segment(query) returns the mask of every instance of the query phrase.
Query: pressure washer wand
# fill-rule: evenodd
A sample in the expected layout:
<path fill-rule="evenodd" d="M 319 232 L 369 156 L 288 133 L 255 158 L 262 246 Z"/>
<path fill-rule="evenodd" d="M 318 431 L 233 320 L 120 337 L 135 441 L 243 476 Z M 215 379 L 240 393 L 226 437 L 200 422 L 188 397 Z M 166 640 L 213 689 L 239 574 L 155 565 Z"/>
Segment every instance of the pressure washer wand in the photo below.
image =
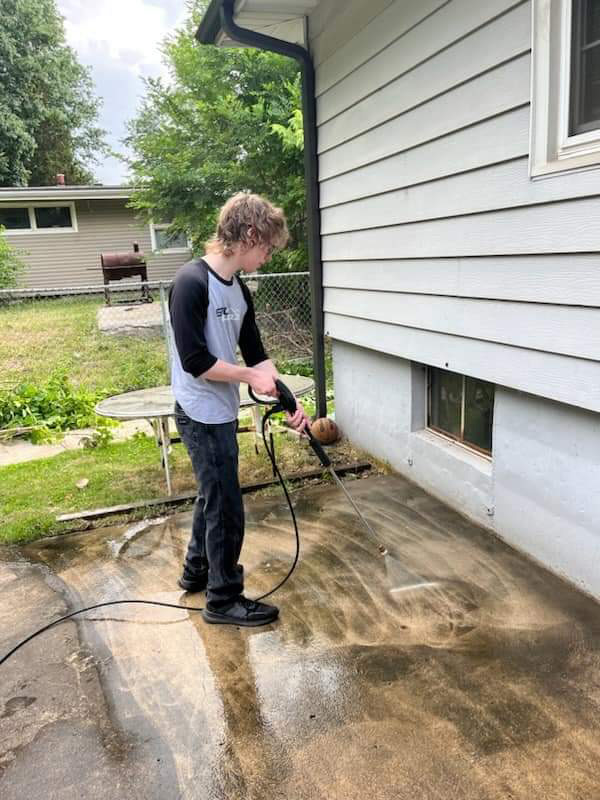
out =
<path fill-rule="evenodd" d="M 319 459 L 323 467 L 328 470 L 354 510 L 368 532 L 377 544 L 379 552 L 383 555 L 387 555 L 387 548 L 380 543 L 377 536 L 336 473 L 330 459 L 319 442 L 307 427 L 304 432 L 308 439 L 311 447 Z M 277 379 L 275 384 L 279 394 L 271 413 L 281 410 L 286 411 L 293 415 L 297 409 L 296 399 L 293 393 L 281 380 Z M 249 388 L 250 395 L 259 402 L 264 402 L 257 398 Z"/>

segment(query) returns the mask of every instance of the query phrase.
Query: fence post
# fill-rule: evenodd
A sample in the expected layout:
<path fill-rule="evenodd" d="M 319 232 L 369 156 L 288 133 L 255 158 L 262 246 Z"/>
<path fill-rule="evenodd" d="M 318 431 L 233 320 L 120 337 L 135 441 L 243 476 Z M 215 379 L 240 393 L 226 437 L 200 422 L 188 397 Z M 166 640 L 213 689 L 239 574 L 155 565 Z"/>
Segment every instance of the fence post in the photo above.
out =
<path fill-rule="evenodd" d="M 165 291 L 163 282 L 161 281 L 159 285 L 160 301 L 162 316 L 164 334 L 166 346 L 167 372 L 169 384 L 171 381 L 171 336 L 169 315 L 167 308 Z"/>

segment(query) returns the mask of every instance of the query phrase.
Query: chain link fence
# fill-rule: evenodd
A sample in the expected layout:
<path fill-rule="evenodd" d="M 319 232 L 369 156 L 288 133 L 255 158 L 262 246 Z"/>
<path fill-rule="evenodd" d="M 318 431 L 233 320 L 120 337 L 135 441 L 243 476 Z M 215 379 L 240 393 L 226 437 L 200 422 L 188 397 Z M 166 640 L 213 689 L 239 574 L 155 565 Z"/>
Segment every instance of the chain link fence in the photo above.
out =
<path fill-rule="evenodd" d="M 141 282 L 113 281 L 107 295 L 105 286 L 90 286 L 78 288 L 0 290 L 0 392 L 25 386 L 38 387 L 52 381 L 64 386 L 83 387 L 97 399 L 130 391 L 169 384 L 168 321 L 167 301 L 170 282 L 156 283 L 149 282 L 143 292 Z M 267 351 L 272 359 L 285 365 L 286 371 L 292 371 L 295 363 L 312 361 L 312 350 L 309 272 L 244 276 L 254 299 L 257 319 Z M 0 410 L 0 429 L 6 426 Z"/>

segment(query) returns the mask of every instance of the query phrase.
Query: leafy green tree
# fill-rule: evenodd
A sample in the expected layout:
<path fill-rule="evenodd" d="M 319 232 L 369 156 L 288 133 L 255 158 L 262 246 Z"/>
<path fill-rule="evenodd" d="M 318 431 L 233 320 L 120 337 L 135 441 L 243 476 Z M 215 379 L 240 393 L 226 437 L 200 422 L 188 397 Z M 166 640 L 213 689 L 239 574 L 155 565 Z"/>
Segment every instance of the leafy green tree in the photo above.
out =
<path fill-rule="evenodd" d="M 242 189 L 262 193 L 285 210 L 291 234 L 290 248 L 274 257 L 270 270 L 306 269 L 305 196 L 303 162 L 302 122 L 298 70 L 294 61 L 275 54 L 244 48 L 220 48 L 198 45 L 194 36 L 205 2 L 191 3 L 188 21 L 164 43 L 164 54 L 171 73 L 171 81 L 147 80 L 145 97 L 137 117 L 130 122 L 127 142 L 135 156 L 129 161 L 136 190 L 131 203 L 142 215 L 155 220 L 173 222 L 173 232 L 185 230 L 199 249 L 213 231 L 217 210 L 230 195 Z"/>
<path fill-rule="evenodd" d="M 56 173 L 65 173 L 67 182 L 73 184 L 90 182 L 93 178 L 90 167 L 106 149 L 103 139 L 104 132 L 96 126 L 99 102 L 93 93 L 93 84 L 88 70 L 79 63 L 72 49 L 66 45 L 63 20 L 56 8 L 55 0 L 0 0 L 0 167 L 0 186 L 54 184 Z"/>
<path fill-rule="evenodd" d="M 0 289 L 13 288 L 17 285 L 20 277 L 24 269 L 24 264 L 21 260 L 18 253 L 7 241 L 3 235 L 4 228 L 0 225 Z"/>

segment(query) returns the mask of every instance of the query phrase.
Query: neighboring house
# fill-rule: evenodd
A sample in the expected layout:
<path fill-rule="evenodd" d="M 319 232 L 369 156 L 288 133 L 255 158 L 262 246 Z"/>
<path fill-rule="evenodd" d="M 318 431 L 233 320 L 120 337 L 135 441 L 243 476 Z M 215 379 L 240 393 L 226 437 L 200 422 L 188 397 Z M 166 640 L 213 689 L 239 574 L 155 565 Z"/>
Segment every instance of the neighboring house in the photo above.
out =
<path fill-rule="evenodd" d="M 309 48 L 315 72 L 324 329 L 333 341 L 336 418 L 347 436 L 421 486 L 594 595 L 600 597 L 600 64 L 600 4 L 595 0 L 326 0 L 280 2 L 276 13 L 268 0 L 235 3 L 213 0 L 197 34 L 202 42 L 250 41 L 229 22 Z M 314 275 L 321 276 L 319 259 L 310 265 Z"/>
<path fill-rule="evenodd" d="M 147 224 L 136 218 L 134 210 L 126 207 L 132 189 L 116 186 L 57 186 L 51 187 L 0 188 L 0 225 L 4 225 L 6 241 L 23 252 L 21 256 L 27 267 L 23 280 L 25 287 L 46 288 L 100 285 L 104 282 L 99 258 L 102 252 L 131 251 L 136 240 L 146 256 L 149 281 L 170 280 L 177 268 L 189 258 L 190 250 L 185 236 L 169 237 L 166 233 L 167 224 Z"/>

